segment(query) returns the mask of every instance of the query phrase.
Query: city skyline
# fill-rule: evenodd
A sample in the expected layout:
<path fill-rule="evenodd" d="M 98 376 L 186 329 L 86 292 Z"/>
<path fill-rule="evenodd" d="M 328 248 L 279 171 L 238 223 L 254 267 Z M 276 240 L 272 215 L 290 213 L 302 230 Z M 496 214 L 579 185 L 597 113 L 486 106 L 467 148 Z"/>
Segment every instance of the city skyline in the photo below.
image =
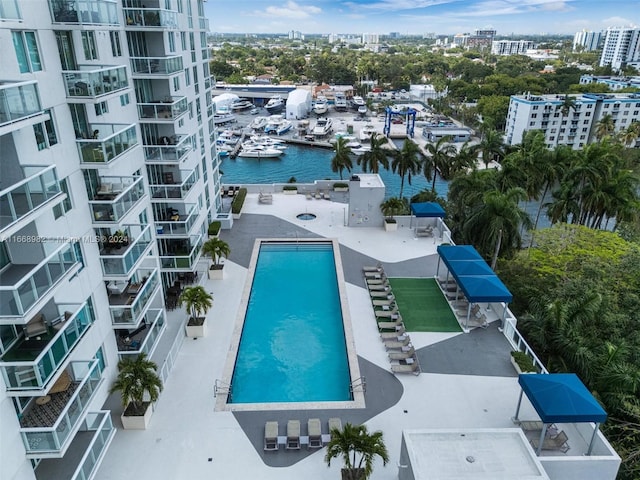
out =
<path fill-rule="evenodd" d="M 597 0 L 350 0 L 295 0 L 276 2 L 272 0 L 242 0 L 233 2 L 205 2 L 205 13 L 211 20 L 211 31 L 218 33 L 283 33 L 293 30 L 308 34 L 349 33 L 370 33 L 387 34 L 394 31 L 403 34 L 423 34 L 427 32 L 442 34 L 456 34 L 490 27 L 498 30 L 498 35 L 521 34 L 572 34 L 583 29 L 592 30 L 601 30 L 611 26 L 636 25 L 640 23 L 640 0 L 615 0 L 604 2 Z"/>

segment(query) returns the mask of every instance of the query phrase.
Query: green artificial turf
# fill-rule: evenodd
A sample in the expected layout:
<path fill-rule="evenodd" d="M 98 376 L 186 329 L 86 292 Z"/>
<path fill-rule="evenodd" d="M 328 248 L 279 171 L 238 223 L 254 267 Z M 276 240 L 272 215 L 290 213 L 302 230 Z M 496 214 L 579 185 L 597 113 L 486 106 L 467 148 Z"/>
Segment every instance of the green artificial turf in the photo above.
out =
<path fill-rule="evenodd" d="M 407 331 L 424 332 L 460 332 L 461 328 L 437 284 L 435 279 L 429 278 L 389 278 L 390 284 Z"/>

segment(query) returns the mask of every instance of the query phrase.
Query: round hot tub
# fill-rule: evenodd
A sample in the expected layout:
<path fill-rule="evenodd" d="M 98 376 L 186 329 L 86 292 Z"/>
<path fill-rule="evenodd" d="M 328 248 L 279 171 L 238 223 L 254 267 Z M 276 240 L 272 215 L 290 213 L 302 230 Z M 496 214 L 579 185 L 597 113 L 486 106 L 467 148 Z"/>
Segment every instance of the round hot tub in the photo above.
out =
<path fill-rule="evenodd" d="M 314 214 L 310 213 L 301 213 L 297 215 L 296 218 L 300 220 L 305 220 L 305 221 L 309 220 L 313 220 L 317 218 L 318 217 Z"/>

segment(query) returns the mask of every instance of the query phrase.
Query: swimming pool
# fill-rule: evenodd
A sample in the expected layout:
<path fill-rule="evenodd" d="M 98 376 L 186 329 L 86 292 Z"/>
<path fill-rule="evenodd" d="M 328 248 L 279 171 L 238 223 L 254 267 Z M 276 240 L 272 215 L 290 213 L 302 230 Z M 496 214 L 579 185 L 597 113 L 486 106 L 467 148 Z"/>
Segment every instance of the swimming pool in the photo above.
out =
<path fill-rule="evenodd" d="M 225 409 L 234 410 L 304 408 L 347 408 L 364 402 L 359 392 L 351 393 L 351 381 L 360 377 L 352 334 L 337 240 L 256 240 L 235 330 L 234 337 L 225 369 L 225 383 L 231 384 L 231 394 L 225 398 Z"/>

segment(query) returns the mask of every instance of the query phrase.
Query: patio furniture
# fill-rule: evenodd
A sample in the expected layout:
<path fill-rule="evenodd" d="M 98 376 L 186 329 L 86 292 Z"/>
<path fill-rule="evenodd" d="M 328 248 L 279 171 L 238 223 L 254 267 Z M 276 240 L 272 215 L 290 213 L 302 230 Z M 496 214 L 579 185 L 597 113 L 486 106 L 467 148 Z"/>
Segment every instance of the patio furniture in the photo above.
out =
<path fill-rule="evenodd" d="M 413 362 L 409 364 L 405 364 L 391 365 L 391 369 L 394 374 L 399 373 L 412 373 L 415 375 L 420 375 L 420 367 L 417 362 Z"/>
<path fill-rule="evenodd" d="M 329 430 L 330 433 L 334 430 L 342 431 L 342 423 L 340 418 L 339 418 L 333 417 L 335 418 L 329 418 L 328 422 Z"/>
<path fill-rule="evenodd" d="M 544 438 L 542 445 L 542 450 L 553 450 L 560 451 L 565 454 L 570 448 L 568 444 L 568 437 L 564 431 L 561 431 L 554 436 L 548 436 Z M 540 444 L 539 442 L 539 438 L 533 438 L 530 442 L 534 449 L 537 450 Z"/>
<path fill-rule="evenodd" d="M 409 335 L 405 334 L 401 334 L 403 335 L 398 336 L 394 339 L 384 340 L 384 345 L 387 350 L 392 349 L 401 349 L 401 348 L 409 345 L 411 341 Z"/>
<path fill-rule="evenodd" d="M 399 317 L 394 321 L 393 322 L 389 321 L 381 321 L 377 322 L 379 331 L 391 329 L 396 329 L 401 325 L 403 325 L 403 321 L 401 316 L 397 316 Z"/>
<path fill-rule="evenodd" d="M 51 388 L 47 393 L 48 395 L 52 394 L 66 392 L 64 391 L 68 390 L 72 383 L 72 379 L 67 371 L 64 371 L 61 375 L 56 381 Z"/>
<path fill-rule="evenodd" d="M 308 434 L 309 438 L 308 449 L 321 448 L 323 445 L 321 430 L 321 424 L 320 419 L 315 418 L 308 420 Z"/>
<path fill-rule="evenodd" d="M 364 272 L 383 272 L 383 268 L 382 268 L 381 264 L 379 264 L 375 266 L 364 266 L 363 269 Z"/>
<path fill-rule="evenodd" d="M 287 428 L 286 449 L 300 449 L 300 420 L 289 420 L 287 424 Z"/>
<path fill-rule="evenodd" d="M 264 446 L 264 451 L 274 451 L 279 449 L 278 441 L 278 432 L 279 426 L 277 421 L 268 421 L 265 423 Z"/>
<path fill-rule="evenodd" d="M 404 347 L 401 347 L 401 351 L 393 351 L 388 354 L 390 360 L 399 360 L 408 359 L 415 356 L 415 349 L 412 345 L 408 345 Z"/>
<path fill-rule="evenodd" d="M 46 334 L 48 330 L 44 315 L 42 314 L 38 314 L 31 319 L 25 326 L 23 330 L 25 335 L 25 339 L 29 339 L 31 337 L 40 336 L 38 335 Z"/>
<path fill-rule="evenodd" d="M 398 324 L 394 324 L 394 326 L 390 330 L 394 331 L 384 332 L 380 332 L 380 336 L 382 340 L 392 340 L 406 333 L 406 329 L 403 323 Z"/>
<path fill-rule="evenodd" d="M 390 310 L 378 310 L 374 312 L 376 317 L 379 318 L 390 318 L 395 320 L 398 319 L 399 311 L 396 306 L 394 309 Z"/>

